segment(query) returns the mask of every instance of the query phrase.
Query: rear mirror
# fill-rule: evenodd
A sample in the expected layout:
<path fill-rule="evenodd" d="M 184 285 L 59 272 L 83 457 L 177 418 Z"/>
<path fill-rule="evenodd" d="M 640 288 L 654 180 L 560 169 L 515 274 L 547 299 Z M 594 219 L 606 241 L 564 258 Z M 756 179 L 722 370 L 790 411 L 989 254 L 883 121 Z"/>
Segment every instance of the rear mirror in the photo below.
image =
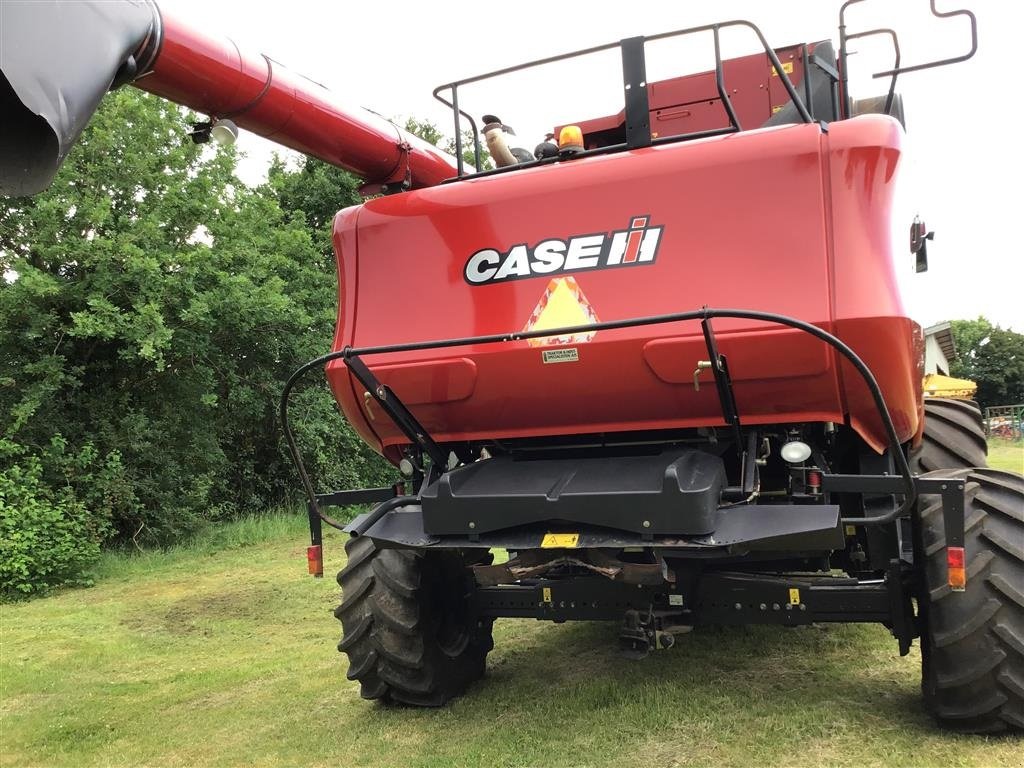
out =
<path fill-rule="evenodd" d="M 924 222 L 916 216 L 910 228 L 910 253 L 916 257 L 915 270 L 918 273 L 924 272 L 928 270 L 927 241 L 934 239 L 934 232 L 929 232 Z"/>

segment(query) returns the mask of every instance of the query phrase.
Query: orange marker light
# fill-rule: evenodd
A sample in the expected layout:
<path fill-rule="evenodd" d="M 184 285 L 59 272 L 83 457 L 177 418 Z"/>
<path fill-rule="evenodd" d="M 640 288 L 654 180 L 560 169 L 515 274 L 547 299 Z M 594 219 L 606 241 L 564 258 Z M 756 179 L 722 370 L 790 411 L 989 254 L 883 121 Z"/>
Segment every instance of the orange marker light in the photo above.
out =
<path fill-rule="evenodd" d="M 312 545 L 307 548 L 308 573 L 320 579 L 323 575 L 323 568 L 322 545 Z"/>
<path fill-rule="evenodd" d="M 953 591 L 964 591 L 966 585 L 965 552 L 963 547 L 947 547 L 948 583 Z"/>
<path fill-rule="evenodd" d="M 575 125 L 567 125 L 562 128 L 559 133 L 558 145 L 560 154 L 573 154 L 581 152 L 585 149 L 583 139 L 582 129 Z"/>

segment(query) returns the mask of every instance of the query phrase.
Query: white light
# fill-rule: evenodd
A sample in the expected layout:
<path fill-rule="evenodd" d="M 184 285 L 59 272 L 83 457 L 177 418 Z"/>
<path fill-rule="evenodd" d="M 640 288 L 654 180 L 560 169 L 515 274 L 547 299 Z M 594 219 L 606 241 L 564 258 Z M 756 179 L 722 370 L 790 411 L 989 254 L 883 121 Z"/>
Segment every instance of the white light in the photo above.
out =
<path fill-rule="evenodd" d="M 781 457 L 788 463 L 793 464 L 803 462 L 811 456 L 812 452 L 811 448 L 805 443 L 798 441 L 792 441 L 783 445 L 780 452 Z"/>
<path fill-rule="evenodd" d="M 230 119 L 223 119 L 217 121 L 212 127 L 210 133 L 211 138 L 218 143 L 224 146 L 231 146 L 236 140 L 239 133 L 237 126 Z"/>

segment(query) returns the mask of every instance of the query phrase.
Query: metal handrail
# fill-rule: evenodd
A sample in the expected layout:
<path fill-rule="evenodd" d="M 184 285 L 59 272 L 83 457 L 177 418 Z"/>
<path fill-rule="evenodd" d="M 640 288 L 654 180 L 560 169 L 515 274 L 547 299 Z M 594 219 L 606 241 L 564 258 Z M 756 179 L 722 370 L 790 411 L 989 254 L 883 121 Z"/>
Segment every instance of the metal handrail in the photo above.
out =
<path fill-rule="evenodd" d="M 741 130 L 725 86 L 719 37 L 721 29 L 733 27 L 746 27 L 754 32 L 785 87 L 803 122 L 808 123 L 814 122 L 808 106 L 800 96 L 782 65 L 777 55 L 757 25 L 747 20 L 738 19 L 677 30 L 633 39 L 645 43 L 680 36 L 710 32 L 714 36 L 716 84 L 724 108 L 732 126 L 731 132 Z M 481 140 L 476 125 L 472 118 L 458 106 L 458 88 L 470 84 L 504 75 L 561 61 L 615 49 L 621 49 L 626 41 L 618 41 L 563 54 L 551 56 L 440 85 L 434 89 L 433 96 L 453 111 L 457 155 L 461 155 L 461 134 L 460 115 L 470 120 L 478 159 Z M 705 136 L 709 132 L 695 132 L 665 138 L 672 141 L 681 141 Z M 607 151 L 626 148 L 626 144 L 601 149 Z M 447 90 L 451 92 L 451 100 L 440 95 Z M 459 176 L 463 175 L 463 163 L 459 160 Z"/>
<path fill-rule="evenodd" d="M 609 330 L 718 318 L 746 319 L 777 324 L 803 331 L 830 345 L 846 358 L 862 377 L 870 392 L 886 433 L 890 449 L 905 490 L 904 503 L 888 513 L 873 517 L 844 518 L 842 522 L 857 525 L 878 525 L 888 523 L 907 514 L 916 501 L 917 491 L 912 474 L 882 392 L 871 370 L 850 347 L 837 337 L 812 324 L 780 314 L 738 309 L 705 308 L 698 310 L 610 321 L 559 328 L 364 347 L 349 347 L 320 356 L 297 369 L 288 380 L 282 393 L 280 414 L 287 444 L 309 499 L 311 511 L 320 516 L 315 490 L 306 472 L 287 417 L 288 401 L 295 382 L 313 368 L 341 358 L 348 365 L 350 360 L 372 355 L 451 348 L 475 345 L 511 342 L 556 336 L 567 336 Z"/>

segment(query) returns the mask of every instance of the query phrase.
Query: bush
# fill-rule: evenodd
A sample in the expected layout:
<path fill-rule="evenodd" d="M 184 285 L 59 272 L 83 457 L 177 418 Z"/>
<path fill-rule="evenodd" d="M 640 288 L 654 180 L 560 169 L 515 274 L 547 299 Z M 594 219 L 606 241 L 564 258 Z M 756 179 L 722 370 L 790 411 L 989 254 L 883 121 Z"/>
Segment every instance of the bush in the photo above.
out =
<path fill-rule="evenodd" d="M 16 456 L 22 449 L 8 441 L 0 441 L 0 452 L 6 466 L 0 470 L 0 595 L 7 599 L 32 595 L 63 584 L 83 585 L 91 583 L 87 571 L 99 558 L 101 542 L 109 535 L 109 525 L 102 515 L 94 515 L 76 495 L 70 484 L 53 490 L 43 479 L 43 464 L 38 456 Z"/>
<path fill-rule="evenodd" d="M 357 200 L 356 183 L 338 169 L 308 164 L 299 171 L 276 165 L 271 183 L 251 190 L 236 179 L 232 151 L 185 140 L 191 118 L 178 107 L 128 88 L 109 93 L 49 189 L 34 198 L 0 198 L 0 439 L 20 445 L 19 464 L 5 471 L 5 531 L 19 532 L 10 572 L 22 592 L 37 576 L 40 589 L 85 570 L 98 542 L 160 546 L 180 541 L 211 522 L 264 512 L 298 497 L 299 487 L 277 423 L 278 396 L 294 368 L 330 349 L 337 300 L 336 277 L 327 234 L 334 211 Z M 374 481 L 391 470 L 362 444 L 339 415 L 321 377 L 310 375 L 295 394 L 294 426 L 318 488 L 329 490 Z"/>

